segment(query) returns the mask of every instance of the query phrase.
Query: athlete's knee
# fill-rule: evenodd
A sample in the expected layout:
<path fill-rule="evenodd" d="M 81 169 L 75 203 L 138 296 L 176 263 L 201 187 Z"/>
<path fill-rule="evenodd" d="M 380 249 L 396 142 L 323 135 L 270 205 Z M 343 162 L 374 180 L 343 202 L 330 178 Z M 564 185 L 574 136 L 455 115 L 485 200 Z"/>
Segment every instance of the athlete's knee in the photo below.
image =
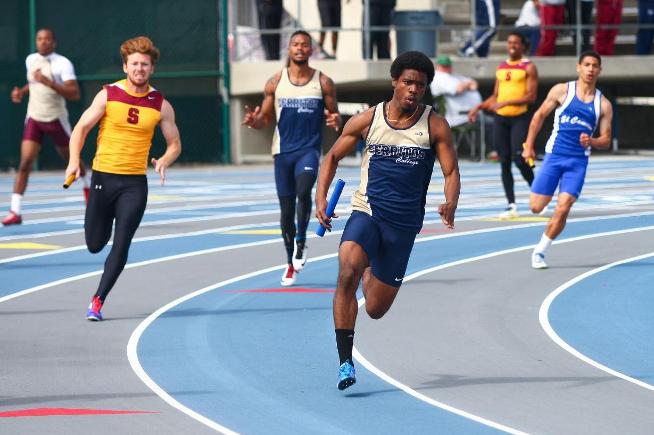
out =
<path fill-rule="evenodd" d="M 352 263 L 346 262 L 341 262 L 339 267 L 338 282 L 338 287 L 346 291 L 352 291 L 356 292 L 361 276 L 361 272 Z"/>
<path fill-rule="evenodd" d="M 570 212 L 571 208 L 571 204 L 563 203 L 557 203 L 556 208 L 555 206 L 554 214 L 558 217 L 563 218 L 567 218 Z"/>
<path fill-rule="evenodd" d="M 381 319 L 388 311 L 390 307 L 383 305 L 378 302 L 366 300 L 366 311 L 369 317 L 375 320 Z"/>
<path fill-rule="evenodd" d="M 95 254 L 99 252 L 106 246 L 106 242 L 98 241 L 86 241 L 87 248 L 90 253 Z"/>

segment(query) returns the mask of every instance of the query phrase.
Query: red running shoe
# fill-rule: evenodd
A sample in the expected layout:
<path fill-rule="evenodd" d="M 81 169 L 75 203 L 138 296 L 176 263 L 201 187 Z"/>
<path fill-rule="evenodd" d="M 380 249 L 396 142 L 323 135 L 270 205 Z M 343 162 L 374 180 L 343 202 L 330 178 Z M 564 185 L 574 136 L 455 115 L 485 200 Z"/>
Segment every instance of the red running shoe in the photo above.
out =
<path fill-rule="evenodd" d="M 88 308 L 86 316 L 87 319 L 93 321 L 100 321 L 103 319 L 102 315 L 100 311 L 103 304 L 99 297 L 100 296 L 94 296 Z"/>
<path fill-rule="evenodd" d="M 281 278 L 280 283 L 283 286 L 289 286 L 293 285 L 296 281 L 297 277 L 297 272 L 294 268 L 292 264 L 288 264 L 287 268 L 285 269 L 284 273 Z"/>
<path fill-rule="evenodd" d="M 10 211 L 8 215 L 2 220 L 2 225 L 5 226 L 13 225 L 22 224 L 22 219 L 21 215 L 14 213 L 16 212 Z"/>

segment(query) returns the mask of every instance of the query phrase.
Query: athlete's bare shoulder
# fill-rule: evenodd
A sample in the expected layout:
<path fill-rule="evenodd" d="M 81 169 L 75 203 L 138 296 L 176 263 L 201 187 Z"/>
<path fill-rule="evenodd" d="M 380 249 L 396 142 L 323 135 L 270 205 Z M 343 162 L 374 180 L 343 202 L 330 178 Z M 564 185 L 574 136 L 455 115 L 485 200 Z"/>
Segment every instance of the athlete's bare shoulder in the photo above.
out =
<path fill-rule="evenodd" d="M 330 88 L 334 87 L 335 84 L 333 80 L 323 72 L 320 72 L 320 76 L 319 78 L 321 86 L 324 90 L 326 87 Z"/>
<path fill-rule="evenodd" d="M 281 77 L 282 71 L 278 71 L 272 76 L 268 79 L 265 85 L 264 89 L 264 93 L 267 94 L 274 94 L 275 91 L 281 79 Z"/>
<path fill-rule="evenodd" d="M 558 83 L 552 87 L 549 92 L 546 98 L 548 100 L 557 102 L 559 105 L 563 103 L 567 95 L 568 89 L 568 83 Z"/>

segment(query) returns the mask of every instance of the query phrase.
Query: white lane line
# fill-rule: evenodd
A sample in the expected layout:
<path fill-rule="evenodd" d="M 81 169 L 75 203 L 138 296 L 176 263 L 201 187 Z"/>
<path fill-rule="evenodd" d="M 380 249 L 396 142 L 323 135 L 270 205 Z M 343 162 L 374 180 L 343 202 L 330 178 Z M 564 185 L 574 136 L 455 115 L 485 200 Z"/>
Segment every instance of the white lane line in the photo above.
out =
<path fill-rule="evenodd" d="M 611 375 L 632 383 L 648 390 L 654 391 L 654 385 L 645 382 L 634 378 L 610 368 L 594 360 L 580 352 L 560 337 L 554 330 L 549 321 L 549 310 L 553 302 L 559 295 L 572 286 L 593 275 L 616 266 L 636 261 L 654 256 L 654 252 L 629 258 L 611 263 L 601 267 L 586 272 L 563 284 L 550 293 L 545 299 L 541 305 L 539 312 L 539 319 L 541 326 L 549 337 L 559 346 L 574 356 L 588 364 Z"/>
<path fill-rule="evenodd" d="M 197 231 L 176 233 L 136 238 L 132 241 L 135 243 L 146 241 L 160 240 L 170 238 L 179 238 L 256 227 L 260 226 L 277 225 L 277 221 L 273 222 L 269 222 L 221 227 Z M 432 236 L 423 237 L 416 239 L 416 243 L 437 239 L 470 235 L 540 226 L 545 225 L 546 221 L 512 225 L 460 232 L 454 232 Z M 43 252 L 28 254 L 4 259 L 0 259 L 0 264 L 39 257 L 86 249 L 86 245 L 79 245 L 77 246 Z M 578 222 L 613 219 L 619 218 L 654 215 L 654 212 L 636 213 L 609 215 L 598 217 L 588 217 L 568 219 L 568 222 Z M 487 214 L 483 216 L 471 216 L 458 219 L 457 222 L 466 221 L 472 221 L 487 218 Z M 350 214 L 351 209 L 337 209 L 338 216 L 342 218 Z M 440 223 L 440 220 L 425 220 L 424 224 Z M 342 233 L 342 230 L 333 230 L 330 235 L 336 235 Z M 306 237 L 311 238 L 317 237 L 312 232 L 308 232 Z M 23 235 L 15 238 L 29 239 L 37 236 L 31 236 L 27 237 Z M 84 230 L 71 230 L 74 232 L 80 232 Z M 5 238 L 0 237 L 0 241 L 4 241 Z M 43 236 L 52 235 L 55 233 L 50 233 Z M 331 233 L 325 232 L 328 236 Z M 71 232 L 65 232 L 67 235 Z M 108 245 L 113 244 L 110 241 Z M 505 222 L 509 223 L 510 219 Z M 143 226 L 148 224 L 140 224 Z"/>
<path fill-rule="evenodd" d="M 514 434 L 523 434 L 526 433 L 503 425 L 467 412 L 438 401 L 427 396 L 417 391 L 393 378 L 378 368 L 368 360 L 354 347 L 353 352 L 353 357 L 364 367 L 369 371 L 395 387 L 402 390 L 408 394 L 433 406 L 438 407 L 488 426 Z M 534 245 L 530 245 L 495 252 L 459 260 L 425 269 L 409 275 L 404 278 L 405 283 L 418 277 L 432 273 L 436 271 L 472 262 L 521 251 L 532 249 Z M 612 231 L 590 235 L 581 236 L 553 242 L 556 244 L 568 243 L 598 237 L 602 237 L 642 231 L 654 230 L 654 225 L 649 227 Z M 363 297 L 358 300 L 359 309 L 365 304 L 365 300 Z M 654 255 L 654 254 L 647 254 L 646 256 Z M 425 241 L 424 238 L 419 241 Z"/>

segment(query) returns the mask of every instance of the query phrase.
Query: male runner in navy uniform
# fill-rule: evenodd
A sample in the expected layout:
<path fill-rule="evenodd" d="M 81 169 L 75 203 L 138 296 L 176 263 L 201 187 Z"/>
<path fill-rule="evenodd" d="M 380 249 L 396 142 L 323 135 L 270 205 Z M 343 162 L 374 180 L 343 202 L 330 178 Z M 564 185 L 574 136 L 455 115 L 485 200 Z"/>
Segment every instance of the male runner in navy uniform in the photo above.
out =
<path fill-rule="evenodd" d="M 355 373 L 352 359 L 353 337 L 358 308 L 355 292 L 362 279 L 366 310 L 373 319 L 381 318 L 390 308 L 402 283 L 414 241 L 423 224 L 427 191 L 436 157 L 438 157 L 445 181 L 444 191 L 446 201 L 437 208 L 443 222 L 448 228 L 452 228 L 460 190 L 460 179 L 456 152 L 453 146 L 450 129 L 445 119 L 433 113 L 431 105 L 419 104 L 434 76 L 434 68 L 430 59 L 422 53 L 413 51 L 400 54 L 391 65 L 393 98 L 351 118 L 345 126 L 342 134 L 325 157 L 319 175 L 316 197 L 316 217 L 329 231 L 331 218 L 326 215 L 326 196 L 340 160 L 354 150 L 360 138 L 366 140 L 361 169 L 361 183 L 352 198 L 353 211 L 344 229 L 339 250 L 339 273 L 333 304 L 333 311 L 337 345 L 340 361 L 338 388 L 342 390 L 355 383 Z"/>
<path fill-rule="evenodd" d="M 270 78 L 264 87 L 264 98 L 261 104 L 251 111 L 246 105 L 246 113 L 242 125 L 257 129 L 264 128 L 276 119 L 277 123 L 273 139 L 272 152 L 274 157 L 275 179 L 281 212 L 280 223 L 287 255 L 287 266 L 281 278 L 281 285 L 289 286 L 295 283 L 298 272 L 304 267 L 306 260 L 306 231 L 310 219 L 312 203 L 311 192 L 316 180 L 321 152 L 323 123 L 337 131 L 340 127 L 340 117 L 337 106 L 335 85 L 329 77 L 308 65 L 312 50 L 312 39 L 306 31 L 298 30 L 291 35 L 288 50 L 288 66 Z M 297 196 L 297 227 L 295 222 Z"/>

